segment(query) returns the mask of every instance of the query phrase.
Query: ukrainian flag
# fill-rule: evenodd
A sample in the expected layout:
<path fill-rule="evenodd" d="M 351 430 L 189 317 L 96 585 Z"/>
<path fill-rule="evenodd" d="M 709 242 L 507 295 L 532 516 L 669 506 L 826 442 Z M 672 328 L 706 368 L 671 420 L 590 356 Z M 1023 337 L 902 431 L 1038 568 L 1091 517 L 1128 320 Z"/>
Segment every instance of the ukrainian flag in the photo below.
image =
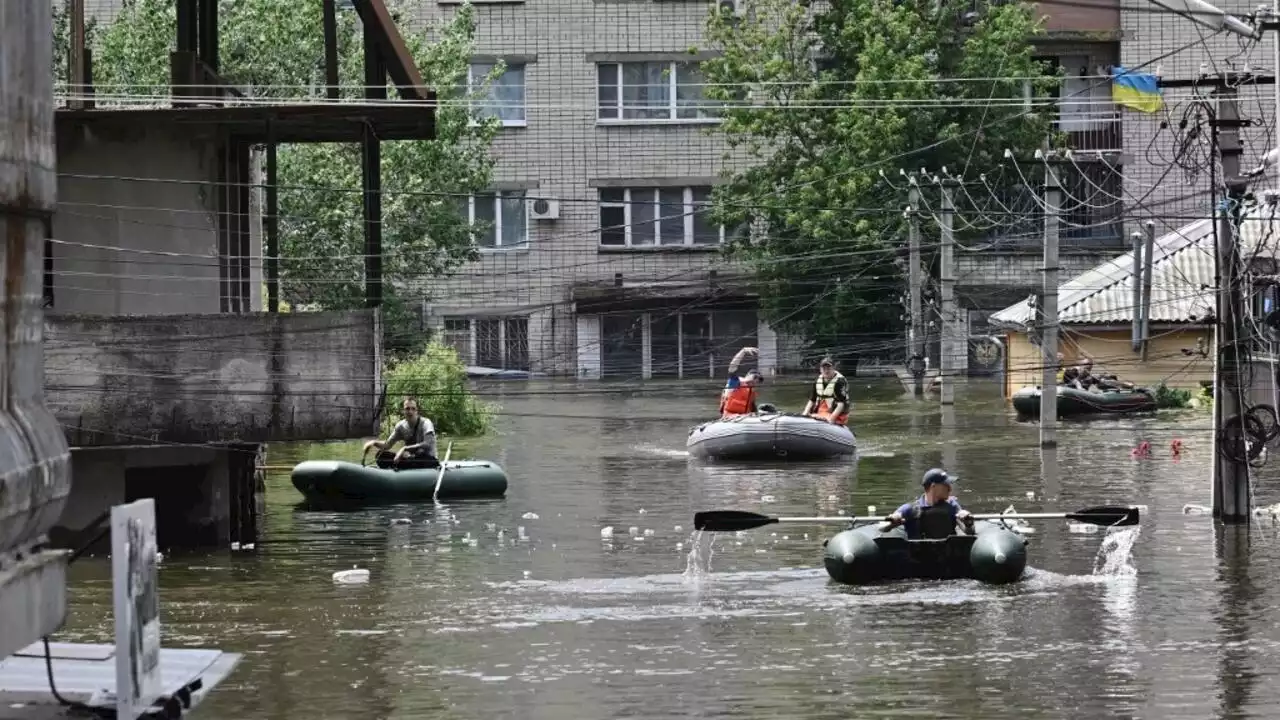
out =
<path fill-rule="evenodd" d="M 1130 72 L 1119 66 L 1112 66 L 1112 89 L 1113 100 L 1119 104 L 1146 113 L 1155 113 L 1163 107 L 1163 98 L 1156 76 L 1152 74 Z"/>

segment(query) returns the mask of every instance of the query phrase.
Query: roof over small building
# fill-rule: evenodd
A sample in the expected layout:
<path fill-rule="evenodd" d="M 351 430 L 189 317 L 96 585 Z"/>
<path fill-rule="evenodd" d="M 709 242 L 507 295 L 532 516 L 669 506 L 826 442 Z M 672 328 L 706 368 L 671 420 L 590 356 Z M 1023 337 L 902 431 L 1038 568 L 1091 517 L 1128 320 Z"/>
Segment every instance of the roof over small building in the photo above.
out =
<path fill-rule="evenodd" d="M 1214 220 L 1199 220 L 1157 237 L 1153 245 L 1150 323 L 1192 323 L 1212 314 L 1216 301 Z M 1114 325 L 1132 322 L 1135 310 L 1133 297 L 1135 276 L 1134 255 L 1132 251 L 1105 262 L 1059 286 L 1059 322 L 1065 325 Z M 1241 252 L 1247 256 L 1264 254 L 1275 258 L 1280 247 L 1280 227 L 1276 204 L 1266 203 L 1248 211 L 1241 228 Z M 994 326 L 1022 330 L 1036 323 L 1032 299 L 1027 299 L 990 316 L 988 322 Z"/>

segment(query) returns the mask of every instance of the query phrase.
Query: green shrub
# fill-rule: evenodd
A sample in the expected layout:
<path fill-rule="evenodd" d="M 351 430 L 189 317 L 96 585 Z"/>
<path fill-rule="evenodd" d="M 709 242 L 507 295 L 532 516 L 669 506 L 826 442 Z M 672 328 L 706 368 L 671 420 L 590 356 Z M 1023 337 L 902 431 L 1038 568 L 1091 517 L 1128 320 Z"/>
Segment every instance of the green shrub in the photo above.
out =
<path fill-rule="evenodd" d="M 422 353 L 390 361 L 384 373 L 387 390 L 387 416 L 384 422 L 382 437 L 388 435 L 399 416 L 398 408 L 406 397 L 416 397 L 423 416 L 433 421 L 437 434 L 460 436 L 482 435 L 490 429 L 496 406 L 480 401 L 469 388 L 465 367 L 453 348 L 433 340 L 427 345 Z"/>
<path fill-rule="evenodd" d="M 1158 409 L 1181 409 L 1191 407 L 1192 392 L 1186 390 L 1169 388 L 1162 382 L 1155 390 L 1155 397 Z"/>

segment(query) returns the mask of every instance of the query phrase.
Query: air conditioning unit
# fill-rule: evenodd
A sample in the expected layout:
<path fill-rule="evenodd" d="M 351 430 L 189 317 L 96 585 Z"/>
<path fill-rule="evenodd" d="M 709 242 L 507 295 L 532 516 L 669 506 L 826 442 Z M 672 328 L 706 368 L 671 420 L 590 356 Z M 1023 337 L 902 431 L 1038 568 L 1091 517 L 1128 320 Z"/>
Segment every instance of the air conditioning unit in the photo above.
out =
<path fill-rule="evenodd" d="M 731 15 L 738 17 L 744 16 L 746 12 L 746 0 L 718 0 L 719 11 Z"/>
<path fill-rule="evenodd" d="M 531 219 L 549 221 L 558 219 L 560 211 L 559 202 L 557 199 L 542 198 L 533 198 L 529 204 L 529 211 Z"/>

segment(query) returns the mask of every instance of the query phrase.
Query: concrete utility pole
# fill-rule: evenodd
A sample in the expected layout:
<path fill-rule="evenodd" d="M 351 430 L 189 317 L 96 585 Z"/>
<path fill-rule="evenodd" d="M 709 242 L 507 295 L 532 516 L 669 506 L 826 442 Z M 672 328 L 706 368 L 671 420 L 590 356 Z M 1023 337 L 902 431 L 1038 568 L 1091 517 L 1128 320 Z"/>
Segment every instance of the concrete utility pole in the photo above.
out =
<path fill-rule="evenodd" d="M 953 231 L 954 209 L 954 180 L 948 178 L 942 180 L 940 265 L 939 269 L 940 287 L 940 387 L 941 405 L 948 406 L 954 404 L 954 392 L 956 356 L 954 333 L 956 318 L 956 310 L 954 300 L 954 236 Z"/>
<path fill-rule="evenodd" d="M 913 393 L 916 398 L 922 398 L 924 393 L 924 367 L 923 360 L 925 352 L 925 326 L 922 308 L 923 274 L 921 269 L 919 216 L 920 192 L 915 178 L 911 178 L 908 196 L 909 252 L 910 318 L 911 327 L 910 332 L 911 338 L 909 367 L 913 376 Z"/>
<path fill-rule="evenodd" d="M 1040 435 L 1041 447 L 1056 447 L 1057 393 L 1057 362 L 1059 322 L 1058 300 L 1059 272 L 1059 214 L 1062 202 L 1062 192 L 1055 168 L 1051 163 L 1046 165 L 1044 192 L 1045 209 L 1042 301 L 1040 305 L 1042 318 L 1041 344 L 1044 360 L 1042 365 Z"/>
<path fill-rule="evenodd" d="M 1142 290 L 1139 306 L 1142 314 L 1140 332 L 1141 353 L 1140 358 L 1143 363 L 1147 362 L 1150 333 L 1150 312 L 1154 258 L 1155 222 L 1147 221 L 1144 225 L 1145 243 L 1143 253 Z"/>
<path fill-rule="evenodd" d="M 1141 322 L 1142 314 L 1141 310 L 1143 265 L 1142 261 L 1144 241 L 1143 233 L 1133 232 L 1131 236 L 1132 268 L 1131 329 L 1131 349 L 1137 353 L 1141 347 Z"/>
<path fill-rule="evenodd" d="M 1240 161 L 1243 150 L 1239 135 L 1240 122 L 1236 86 L 1226 78 L 1220 78 L 1216 89 L 1217 109 L 1212 135 L 1221 157 L 1221 175 L 1225 189 L 1225 198 L 1216 204 L 1216 245 L 1218 272 L 1216 351 L 1214 381 L 1214 416 L 1215 438 L 1212 514 L 1226 521 L 1247 522 L 1252 508 L 1250 473 L 1247 458 L 1243 458 L 1245 443 L 1258 442 L 1248 435 L 1243 396 L 1249 389 L 1242 386 L 1247 373 L 1242 373 L 1241 363 L 1249 363 L 1249 353 L 1242 348 L 1239 331 L 1245 318 L 1241 287 L 1238 235 L 1241 204 L 1247 184 L 1241 179 Z M 1239 438 L 1223 451 L 1223 435 L 1230 441 L 1233 436 Z"/>
<path fill-rule="evenodd" d="M 69 450 L 61 427 L 45 406 L 42 297 L 45 224 L 53 215 L 56 198 L 51 7 L 49 2 L 0 2 L 0 135 L 0 224 L 0 277 L 4 278 L 0 317 L 0 660 L 61 627 L 65 617 L 66 553 L 41 549 L 48 530 L 57 522 L 70 489 Z"/>

